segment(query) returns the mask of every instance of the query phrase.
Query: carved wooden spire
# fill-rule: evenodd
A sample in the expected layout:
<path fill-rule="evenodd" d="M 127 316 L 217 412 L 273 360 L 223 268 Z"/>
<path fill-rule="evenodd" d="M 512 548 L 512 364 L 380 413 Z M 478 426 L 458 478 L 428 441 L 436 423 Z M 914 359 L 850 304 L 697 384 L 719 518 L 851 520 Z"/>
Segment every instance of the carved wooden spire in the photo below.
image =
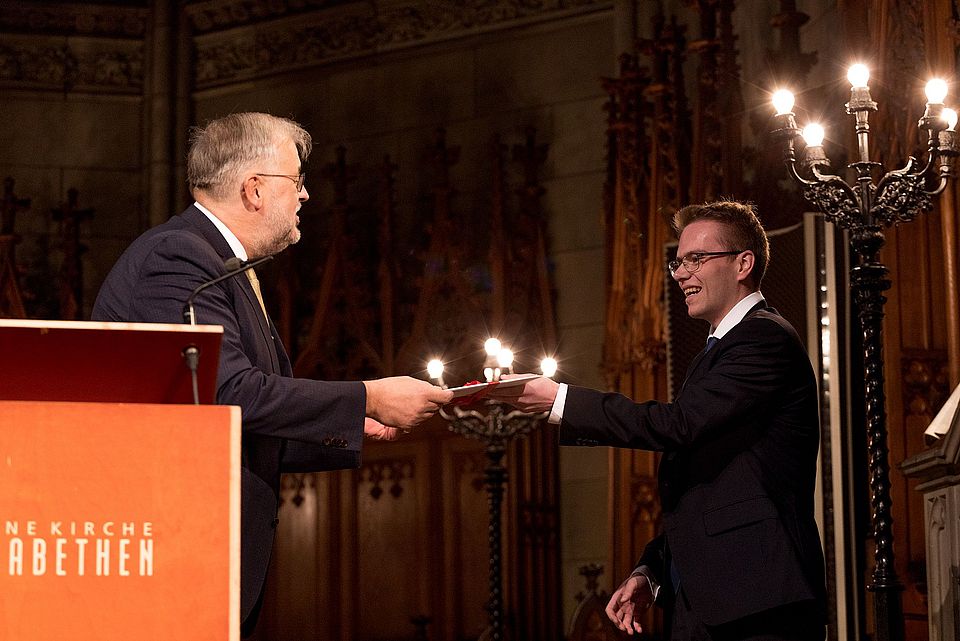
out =
<path fill-rule="evenodd" d="M 378 199 L 377 208 L 378 233 L 377 242 L 379 252 L 378 275 L 381 350 L 382 372 L 386 375 L 396 374 L 395 359 L 397 323 L 399 309 L 397 295 L 397 286 L 398 278 L 393 236 L 396 213 L 396 196 L 395 177 L 398 167 L 387 154 L 379 167 Z"/>
<path fill-rule="evenodd" d="M 325 165 L 321 172 L 323 178 L 332 183 L 334 198 L 329 214 L 328 251 L 323 265 L 320 283 L 316 291 L 313 314 L 303 349 L 296 359 L 294 369 L 297 376 L 344 377 L 359 377 L 380 371 L 379 352 L 369 343 L 372 320 L 370 309 L 371 288 L 363 280 L 365 272 L 354 264 L 359 260 L 355 249 L 359 244 L 347 228 L 351 210 L 348 200 L 348 189 L 357 176 L 357 167 L 346 162 L 346 147 L 340 146 L 335 149 L 336 159 Z"/>
<path fill-rule="evenodd" d="M 515 329 L 519 334 L 526 327 L 541 328 L 542 348 L 551 352 L 557 348 L 557 340 L 553 307 L 553 295 L 548 270 L 547 237 L 546 221 L 543 213 L 541 200 L 545 192 L 539 178 L 547 157 L 549 145 L 536 142 L 536 129 L 531 126 L 525 129 L 525 144 L 513 146 L 512 152 L 513 160 L 521 165 L 524 178 L 523 184 L 516 189 L 519 202 L 519 213 L 508 233 L 509 261 L 507 299 L 513 306 L 507 313 L 519 323 Z"/>
<path fill-rule="evenodd" d="M 26 314 L 19 283 L 19 273 L 15 258 L 15 246 L 19 240 L 14 231 L 15 216 L 20 211 L 28 209 L 30 205 L 30 200 L 17 197 L 14 193 L 14 180 L 11 176 L 4 179 L 3 195 L 0 201 L 0 318 L 25 318 Z"/>
<path fill-rule="evenodd" d="M 495 134 L 491 142 L 492 170 L 490 227 L 491 231 L 490 245 L 488 253 L 491 276 L 491 288 L 492 294 L 490 320 L 492 334 L 498 335 L 503 331 L 506 313 L 505 309 L 507 296 L 506 289 L 507 252 L 506 235 L 504 227 L 504 211 L 506 207 L 505 171 L 503 157 L 506 147 L 501 141 L 499 134 Z"/>
<path fill-rule="evenodd" d="M 675 15 L 668 23 L 661 13 L 654 18 L 654 38 L 638 41 L 638 50 L 651 58 L 652 78 L 644 92 L 652 106 L 652 141 L 654 167 L 650 171 L 657 175 L 650 205 L 653 211 L 661 208 L 671 212 L 686 202 L 690 183 L 690 116 L 685 91 L 685 80 L 683 69 L 685 58 L 685 27 L 678 25 Z"/>
<path fill-rule="evenodd" d="M 690 43 L 690 51 L 699 55 L 697 102 L 694 107 L 693 179 L 691 193 L 691 202 L 701 202 L 742 193 L 742 164 L 741 119 L 744 112 L 739 83 L 739 71 L 736 59 L 737 53 L 732 23 L 733 0 L 686 0 L 688 4 L 698 9 L 700 18 L 700 36 Z"/>
<path fill-rule="evenodd" d="M 637 322 L 644 322 L 637 315 L 637 303 L 641 295 L 641 281 L 644 273 L 643 264 L 649 184 L 649 141 L 646 123 L 651 111 L 644 94 L 650 83 L 648 71 L 638 66 L 636 56 L 627 54 L 621 57 L 621 72 L 618 78 L 604 80 L 604 86 L 610 96 L 608 105 L 610 141 L 609 158 L 610 173 L 607 180 L 606 227 L 608 254 L 608 278 L 606 324 L 603 366 L 608 386 L 617 390 L 621 375 L 632 367 L 635 347 L 644 340 Z"/>
<path fill-rule="evenodd" d="M 67 201 L 52 211 L 53 219 L 60 222 L 61 246 L 63 253 L 63 261 L 59 272 L 60 302 L 60 318 L 64 320 L 80 320 L 83 314 L 83 277 L 82 256 L 88 247 L 80 242 L 80 224 L 94 215 L 94 209 L 79 207 L 79 191 L 75 188 L 69 188 Z"/>
<path fill-rule="evenodd" d="M 454 217 L 452 203 L 455 192 L 450 183 L 450 168 L 460 160 L 460 146 L 447 146 L 445 129 L 436 129 L 433 144 L 428 148 L 425 157 L 432 174 L 432 208 L 429 229 L 430 239 L 422 264 L 423 270 L 419 278 L 419 292 L 409 335 L 400 347 L 397 358 L 397 365 L 406 371 L 415 371 L 423 367 L 424 350 L 445 350 L 458 354 L 470 353 L 471 336 L 469 331 L 474 321 L 485 312 L 486 302 L 478 294 L 476 283 L 472 280 L 467 260 L 468 245 L 463 240 L 469 235 L 472 222 L 468 217 Z"/>
<path fill-rule="evenodd" d="M 799 28 L 809 21 L 809 16 L 797 10 L 796 0 L 780 0 L 780 12 L 771 19 L 771 26 L 779 31 L 779 45 L 776 50 L 768 49 L 766 53 L 767 65 L 773 72 L 774 79 L 786 86 L 799 88 L 803 86 L 810 71 L 817 61 L 817 52 L 801 52 Z"/>
<path fill-rule="evenodd" d="M 754 105 L 748 110 L 752 115 L 749 122 L 758 145 L 751 157 L 753 170 L 751 183 L 745 191 L 756 205 L 766 229 L 776 229 L 796 223 L 797 213 L 807 208 L 794 184 L 785 187 L 783 181 L 783 163 L 782 148 L 770 137 L 771 126 L 770 93 L 782 87 L 798 93 L 806 88 L 806 80 L 812 66 L 817 60 L 817 52 L 803 52 L 800 47 L 799 30 L 810 18 L 804 13 L 797 11 L 795 0 L 780 0 L 780 12 L 771 19 L 770 25 L 779 32 L 778 47 L 766 49 L 766 66 L 770 71 L 769 76 L 761 82 L 763 91 L 755 92 Z"/>

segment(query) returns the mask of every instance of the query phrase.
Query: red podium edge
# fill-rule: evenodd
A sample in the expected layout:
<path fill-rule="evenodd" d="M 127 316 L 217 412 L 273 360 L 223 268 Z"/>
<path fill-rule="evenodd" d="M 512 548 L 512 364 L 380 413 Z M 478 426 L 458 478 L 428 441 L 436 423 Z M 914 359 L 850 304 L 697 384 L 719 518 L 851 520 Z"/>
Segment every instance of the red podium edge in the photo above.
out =
<path fill-rule="evenodd" d="M 195 346 L 200 353 L 197 375 L 200 404 L 214 404 L 219 353 L 224 329 L 218 325 L 203 325 L 0 319 L 0 400 L 76 401 L 170 403 L 193 404 L 191 377 L 182 352 L 188 346 Z M 102 376 L 91 376 L 90 371 L 95 371 Z M 109 384 L 103 382 L 108 376 Z"/>

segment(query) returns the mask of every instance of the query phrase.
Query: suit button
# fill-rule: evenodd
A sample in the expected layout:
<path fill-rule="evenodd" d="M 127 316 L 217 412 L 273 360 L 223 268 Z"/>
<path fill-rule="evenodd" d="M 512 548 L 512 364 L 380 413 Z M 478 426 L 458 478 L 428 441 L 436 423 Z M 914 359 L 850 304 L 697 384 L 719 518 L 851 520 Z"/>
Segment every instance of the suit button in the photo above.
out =
<path fill-rule="evenodd" d="M 325 438 L 321 441 L 322 445 L 329 447 L 332 443 L 332 439 L 328 437 L 329 438 Z"/>

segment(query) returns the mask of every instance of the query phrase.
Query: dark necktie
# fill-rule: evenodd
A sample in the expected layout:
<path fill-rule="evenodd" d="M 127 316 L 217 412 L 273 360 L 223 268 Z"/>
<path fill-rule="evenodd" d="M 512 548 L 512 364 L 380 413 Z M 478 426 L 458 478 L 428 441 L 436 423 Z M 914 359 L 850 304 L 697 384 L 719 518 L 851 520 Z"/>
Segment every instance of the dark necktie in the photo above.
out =
<path fill-rule="evenodd" d="M 711 350 L 719 341 L 720 339 L 715 336 L 710 335 L 708 338 L 705 346 L 702 352 L 705 354 Z"/>

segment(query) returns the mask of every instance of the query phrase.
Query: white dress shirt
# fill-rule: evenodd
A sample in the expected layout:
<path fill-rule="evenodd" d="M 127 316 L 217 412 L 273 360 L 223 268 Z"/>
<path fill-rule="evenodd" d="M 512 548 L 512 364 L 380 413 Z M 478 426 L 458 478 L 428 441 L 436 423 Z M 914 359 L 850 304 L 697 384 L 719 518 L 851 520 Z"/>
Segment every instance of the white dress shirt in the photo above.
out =
<path fill-rule="evenodd" d="M 218 218 L 210 211 L 198 202 L 194 202 L 194 206 L 202 212 L 214 225 L 222 235 L 233 251 L 235 255 L 243 261 L 247 260 L 248 256 L 242 244 L 232 231 Z"/>

